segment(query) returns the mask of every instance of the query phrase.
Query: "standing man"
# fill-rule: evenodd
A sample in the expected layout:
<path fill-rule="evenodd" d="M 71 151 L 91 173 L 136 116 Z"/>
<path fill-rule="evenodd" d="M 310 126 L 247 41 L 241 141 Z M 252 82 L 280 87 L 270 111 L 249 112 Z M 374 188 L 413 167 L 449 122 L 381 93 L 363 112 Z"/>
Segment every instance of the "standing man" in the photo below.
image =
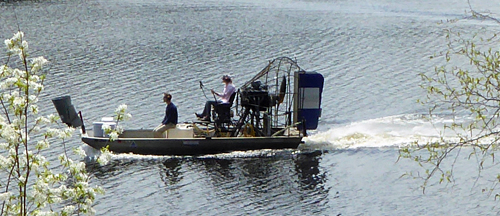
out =
<path fill-rule="evenodd" d="M 163 137 L 162 136 L 163 132 L 167 131 L 168 129 L 175 128 L 177 123 L 178 123 L 178 115 L 177 108 L 174 103 L 171 102 L 172 96 L 172 95 L 168 93 L 164 93 L 163 101 L 167 104 L 165 114 L 165 116 L 161 124 L 158 126 L 153 130 L 155 139 L 156 138 L 165 138 Z"/>

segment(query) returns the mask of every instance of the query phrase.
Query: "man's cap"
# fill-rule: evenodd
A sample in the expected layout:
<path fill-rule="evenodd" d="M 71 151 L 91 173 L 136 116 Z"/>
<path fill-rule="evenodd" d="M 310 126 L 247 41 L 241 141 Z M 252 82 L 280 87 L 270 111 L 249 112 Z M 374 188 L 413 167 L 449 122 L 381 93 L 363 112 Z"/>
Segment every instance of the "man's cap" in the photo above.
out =
<path fill-rule="evenodd" d="M 226 74 L 227 75 L 223 75 L 222 78 L 222 80 L 232 80 L 232 77 L 231 76 Z"/>

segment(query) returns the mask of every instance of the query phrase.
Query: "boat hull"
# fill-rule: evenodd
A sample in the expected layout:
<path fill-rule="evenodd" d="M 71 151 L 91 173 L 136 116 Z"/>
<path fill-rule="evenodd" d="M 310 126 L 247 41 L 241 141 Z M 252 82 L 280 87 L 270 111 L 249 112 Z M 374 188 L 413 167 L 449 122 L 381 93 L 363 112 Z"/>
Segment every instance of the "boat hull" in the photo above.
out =
<path fill-rule="evenodd" d="M 109 150 L 115 153 L 129 153 L 147 155 L 197 155 L 221 153 L 236 151 L 241 151 L 265 149 L 296 149 L 301 142 L 301 137 L 289 137 L 285 136 L 281 137 L 234 137 L 182 138 L 177 139 L 167 138 L 118 138 L 117 140 L 111 141 L 107 138 L 82 136 L 82 141 L 96 149 L 100 149 L 109 145 Z"/>

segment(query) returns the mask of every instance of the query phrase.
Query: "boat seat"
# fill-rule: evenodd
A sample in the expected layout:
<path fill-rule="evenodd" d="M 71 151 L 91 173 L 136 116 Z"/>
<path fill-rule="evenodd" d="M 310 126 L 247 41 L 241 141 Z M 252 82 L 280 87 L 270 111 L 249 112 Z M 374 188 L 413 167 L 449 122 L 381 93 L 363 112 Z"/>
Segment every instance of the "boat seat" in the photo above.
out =
<path fill-rule="evenodd" d="M 215 123 L 219 124 L 226 123 L 231 123 L 231 117 L 232 119 L 231 112 L 231 108 L 233 104 L 236 94 L 236 92 L 235 92 L 230 96 L 229 103 L 223 104 L 216 104 L 213 106 L 214 110 L 214 114 L 216 114 L 213 119 L 214 119 Z"/>
<path fill-rule="evenodd" d="M 194 136 L 194 131 L 193 127 L 188 127 L 184 124 L 178 124 L 176 128 L 171 128 L 165 131 L 164 133 L 164 137 L 167 138 L 193 138 Z"/>

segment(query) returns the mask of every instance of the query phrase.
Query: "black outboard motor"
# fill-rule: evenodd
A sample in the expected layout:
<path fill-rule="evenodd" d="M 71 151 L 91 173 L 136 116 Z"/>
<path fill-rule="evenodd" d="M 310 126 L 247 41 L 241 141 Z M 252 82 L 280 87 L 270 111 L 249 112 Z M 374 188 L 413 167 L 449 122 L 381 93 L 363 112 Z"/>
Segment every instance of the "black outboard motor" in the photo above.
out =
<path fill-rule="evenodd" d="M 52 99 L 52 101 L 63 123 L 67 124 L 68 126 L 76 128 L 77 127 L 82 126 L 82 121 L 79 117 L 74 107 L 71 103 L 71 99 L 70 96 L 63 96 Z"/>

